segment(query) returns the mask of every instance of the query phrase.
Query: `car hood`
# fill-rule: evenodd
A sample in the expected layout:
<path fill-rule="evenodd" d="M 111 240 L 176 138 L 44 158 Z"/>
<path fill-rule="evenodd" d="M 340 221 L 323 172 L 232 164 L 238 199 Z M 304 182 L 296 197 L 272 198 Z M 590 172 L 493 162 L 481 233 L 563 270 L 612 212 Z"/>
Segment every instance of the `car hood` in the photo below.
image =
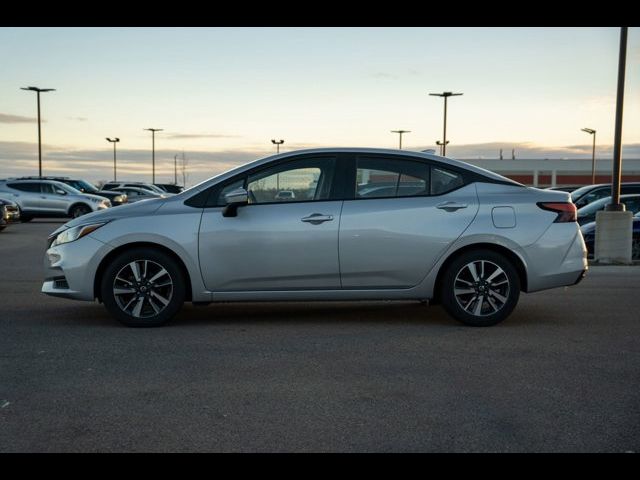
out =
<path fill-rule="evenodd" d="M 167 200 L 163 198 L 143 200 L 138 202 L 125 204 L 116 208 L 110 208 L 105 210 L 93 212 L 74 219 L 68 222 L 55 231 L 54 233 L 80 225 L 97 222 L 105 222 L 127 217 L 141 215 L 148 215 L 153 213 Z M 104 197 L 96 197 L 101 199 Z"/>

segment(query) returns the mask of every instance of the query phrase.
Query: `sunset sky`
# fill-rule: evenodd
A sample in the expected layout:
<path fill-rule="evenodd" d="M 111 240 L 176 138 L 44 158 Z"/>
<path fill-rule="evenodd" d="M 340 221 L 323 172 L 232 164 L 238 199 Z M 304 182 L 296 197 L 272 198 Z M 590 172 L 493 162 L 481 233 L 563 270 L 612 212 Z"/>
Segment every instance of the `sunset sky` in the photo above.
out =
<path fill-rule="evenodd" d="M 156 136 L 157 180 L 173 180 L 173 156 L 184 151 L 189 161 L 190 185 L 235 165 L 275 152 L 271 138 L 284 139 L 283 151 L 314 146 L 350 146 L 397 147 L 397 136 L 389 130 L 409 129 L 402 142 L 407 149 L 433 148 L 442 134 L 442 99 L 428 96 L 428 92 L 452 91 L 465 93 L 449 101 L 448 139 L 450 156 L 461 158 L 497 157 L 499 148 L 504 148 L 506 157 L 514 147 L 520 157 L 548 157 L 591 158 L 590 137 L 579 129 L 586 127 L 597 129 L 601 156 L 610 155 L 613 136 L 620 28 L 225 28 L 0 28 L 0 177 L 37 173 L 36 94 L 19 89 L 30 85 L 57 90 L 42 95 L 44 175 L 65 174 L 97 181 L 112 178 L 112 147 L 104 137 L 119 137 L 118 152 L 119 178 L 150 180 L 151 135 L 143 128 L 164 128 Z M 640 28 L 629 28 L 623 139 L 626 156 L 640 158 Z"/>

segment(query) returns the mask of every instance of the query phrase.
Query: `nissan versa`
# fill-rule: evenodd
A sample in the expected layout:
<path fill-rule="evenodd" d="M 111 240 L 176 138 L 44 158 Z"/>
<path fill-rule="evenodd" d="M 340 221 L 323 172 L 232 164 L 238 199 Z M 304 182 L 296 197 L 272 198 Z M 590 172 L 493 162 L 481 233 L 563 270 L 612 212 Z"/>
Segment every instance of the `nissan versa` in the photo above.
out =
<path fill-rule="evenodd" d="M 489 326 L 504 320 L 514 309 L 521 293 L 577 284 L 587 271 L 587 251 L 576 220 L 576 209 L 568 193 L 526 187 L 504 177 L 463 162 L 425 153 L 396 150 L 346 148 L 308 150 L 279 154 L 235 168 L 169 198 L 147 200 L 75 218 L 51 234 L 45 257 L 46 277 L 41 291 L 47 294 L 81 300 L 100 300 L 117 320 L 129 326 L 159 326 L 174 317 L 185 301 L 199 303 L 239 301 L 408 300 L 439 302 L 451 316 L 470 326 Z"/>

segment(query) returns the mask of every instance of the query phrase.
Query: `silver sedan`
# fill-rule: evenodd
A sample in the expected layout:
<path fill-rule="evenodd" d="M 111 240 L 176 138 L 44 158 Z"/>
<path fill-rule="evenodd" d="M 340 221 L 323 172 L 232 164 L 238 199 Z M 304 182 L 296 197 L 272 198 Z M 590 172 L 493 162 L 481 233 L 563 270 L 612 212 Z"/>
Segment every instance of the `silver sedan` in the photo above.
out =
<path fill-rule="evenodd" d="M 185 301 L 200 303 L 237 301 L 408 300 L 439 302 L 455 318 L 468 325 L 489 326 L 504 320 L 514 309 L 521 293 L 577 284 L 587 271 L 586 248 L 576 220 L 576 210 L 567 193 L 527 187 L 491 172 L 463 162 L 425 153 L 394 150 L 346 148 L 305 150 L 268 157 L 225 172 L 172 197 L 145 201 L 84 216 L 69 222 L 51 234 L 45 258 L 46 277 L 42 289 L 46 294 L 87 301 L 100 300 L 116 319 L 129 326 L 159 326 L 173 318 Z"/>

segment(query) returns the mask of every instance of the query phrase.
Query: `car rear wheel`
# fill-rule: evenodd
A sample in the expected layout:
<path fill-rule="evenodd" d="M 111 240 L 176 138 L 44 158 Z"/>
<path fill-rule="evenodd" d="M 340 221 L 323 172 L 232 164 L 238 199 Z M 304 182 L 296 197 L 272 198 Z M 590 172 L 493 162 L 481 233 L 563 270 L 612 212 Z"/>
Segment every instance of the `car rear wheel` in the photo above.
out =
<path fill-rule="evenodd" d="M 173 258 L 161 251 L 143 248 L 137 248 L 123 253 L 116 257 L 105 270 L 102 278 L 101 287 L 102 300 L 110 313 L 125 325 L 133 327 L 154 327 L 163 325 L 173 318 L 183 305 L 185 297 L 185 283 L 181 269 Z"/>
<path fill-rule="evenodd" d="M 72 218 L 77 218 L 81 216 L 86 214 L 91 213 L 92 209 L 85 205 L 77 205 L 72 208 L 70 213 Z"/>
<path fill-rule="evenodd" d="M 491 250 L 477 250 L 464 253 L 449 266 L 443 277 L 442 294 L 442 304 L 446 311 L 452 316 L 466 325 L 475 326 L 489 326 L 497 324 L 507 318 L 516 306 L 520 292 L 520 284 L 518 274 L 515 268 L 507 258 Z"/>

